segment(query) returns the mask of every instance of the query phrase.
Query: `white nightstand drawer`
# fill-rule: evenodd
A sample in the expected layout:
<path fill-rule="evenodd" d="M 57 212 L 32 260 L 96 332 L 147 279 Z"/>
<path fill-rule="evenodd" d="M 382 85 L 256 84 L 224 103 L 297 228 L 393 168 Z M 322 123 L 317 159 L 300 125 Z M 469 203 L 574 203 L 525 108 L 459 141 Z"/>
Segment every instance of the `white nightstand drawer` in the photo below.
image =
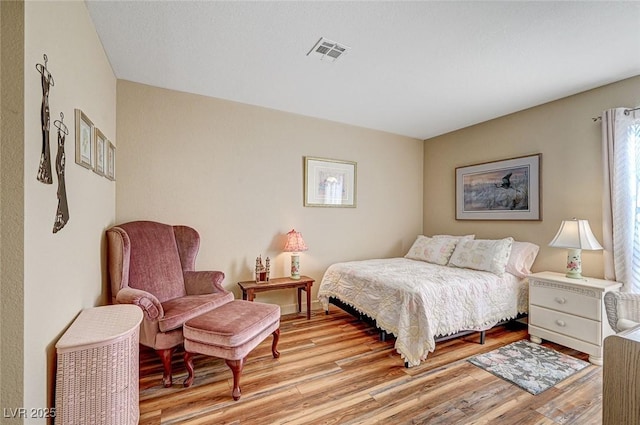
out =
<path fill-rule="evenodd" d="M 536 306 L 531 305 L 529 313 L 529 321 L 531 325 L 546 329 L 597 345 L 601 345 L 602 341 L 601 326 L 600 322 Z"/>
<path fill-rule="evenodd" d="M 539 286 L 535 284 L 530 287 L 530 299 L 532 304 L 563 312 L 580 316 L 599 321 L 601 318 L 601 302 L 600 298 L 581 294 L 579 290 L 577 291 L 566 290 L 547 286 Z"/>

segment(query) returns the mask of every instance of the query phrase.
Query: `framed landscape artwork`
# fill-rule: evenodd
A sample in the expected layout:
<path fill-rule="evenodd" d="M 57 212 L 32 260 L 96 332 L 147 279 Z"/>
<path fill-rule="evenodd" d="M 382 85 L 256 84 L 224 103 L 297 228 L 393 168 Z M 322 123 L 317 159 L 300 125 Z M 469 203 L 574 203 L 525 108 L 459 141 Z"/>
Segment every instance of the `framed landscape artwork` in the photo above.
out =
<path fill-rule="evenodd" d="M 541 220 L 540 197 L 540 178 L 541 154 L 526 156 L 456 168 L 456 220 Z"/>
<path fill-rule="evenodd" d="M 315 207 L 356 207 L 356 169 L 357 165 L 355 162 L 309 157 L 305 157 L 304 196 L 304 206 Z"/>

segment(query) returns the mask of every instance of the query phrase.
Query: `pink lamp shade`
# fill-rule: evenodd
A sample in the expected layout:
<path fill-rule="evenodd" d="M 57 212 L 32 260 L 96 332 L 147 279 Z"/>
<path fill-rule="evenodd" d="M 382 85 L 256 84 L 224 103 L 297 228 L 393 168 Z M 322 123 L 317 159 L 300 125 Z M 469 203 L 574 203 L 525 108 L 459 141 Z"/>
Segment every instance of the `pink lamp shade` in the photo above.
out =
<path fill-rule="evenodd" d="M 285 252 L 291 252 L 291 279 L 297 280 L 300 279 L 300 271 L 299 252 L 308 250 L 308 248 L 302 237 L 301 232 L 296 232 L 293 228 L 291 231 L 287 233 L 287 240 L 284 249 Z"/>
<path fill-rule="evenodd" d="M 303 239 L 302 234 L 293 229 L 287 233 L 287 240 L 284 248 L 284 252 L 300 252 L 308 250 L 307 246 Z"/>

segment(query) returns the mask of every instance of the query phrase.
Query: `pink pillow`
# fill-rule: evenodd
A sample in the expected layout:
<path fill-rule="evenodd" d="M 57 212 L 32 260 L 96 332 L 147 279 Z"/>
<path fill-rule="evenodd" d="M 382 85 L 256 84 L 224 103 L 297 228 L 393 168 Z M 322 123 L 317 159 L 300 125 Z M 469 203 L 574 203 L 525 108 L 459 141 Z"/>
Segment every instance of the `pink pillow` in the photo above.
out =
<path fill-rule="evenodd" d="M 531 268 L 536 258 L 539 251 L 539 246 L 532 244 L 534 243 L 514 241 L 511 248 L 510 256 L 506 265 L 505 271 L 519 277 L 523 278 L 531 274 Z"/>

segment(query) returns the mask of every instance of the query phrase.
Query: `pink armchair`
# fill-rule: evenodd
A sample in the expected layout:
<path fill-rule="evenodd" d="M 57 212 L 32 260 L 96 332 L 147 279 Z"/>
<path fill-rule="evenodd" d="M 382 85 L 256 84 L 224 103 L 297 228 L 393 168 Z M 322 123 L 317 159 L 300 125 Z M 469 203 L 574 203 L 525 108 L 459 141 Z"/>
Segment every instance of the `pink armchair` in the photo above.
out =
<path fill-rule="evenodd" d="M 172 385 L 171 359 L 176 347 L 184 342 L 182 326 L 186 321 L 234 300 L 233 293 L 222 288 L 224 273 L 219 271 L 194 271 L 200 239 L 196 230 L 186 226 L 174 226 L 148 221 L 136 221 L 115 226 L 107 230 L 108 248 L 108 266 L 113 303 L 134 304 L 140 307 L 144 314 L 140 332 L 140 343 L 156 350 L 162 360 L 164 369 L 163 384 L 166 388 Z"/>

